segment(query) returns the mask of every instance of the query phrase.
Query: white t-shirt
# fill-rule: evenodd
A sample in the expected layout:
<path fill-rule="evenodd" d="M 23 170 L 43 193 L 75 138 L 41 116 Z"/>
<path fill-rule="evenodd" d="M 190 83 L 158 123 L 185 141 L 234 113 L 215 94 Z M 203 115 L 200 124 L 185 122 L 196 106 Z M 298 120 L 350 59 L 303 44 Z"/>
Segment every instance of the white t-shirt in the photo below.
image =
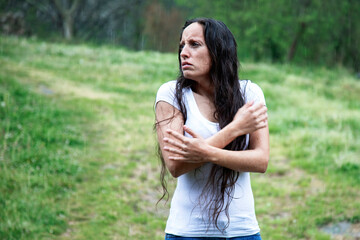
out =
<path fill-rule="evenodd" d="M 212 163 L 208 163 L 195 170 L 191 171 L 178 177 L 177 182 L 177 186 L 172 199 L 170 211 L 166 227 L 165 232 L 171 234 L 186 237 L 231 237 L 253 235 L 260 231 L 255 214 L 253 194 L 251 189 L 250 176 L 249 172 L 241 172 L 235 186 L 234 197 L 230 204 L 229 210 L 230 218 L 229 226 L 222 232 L 217 229 L 213 224 L 209 224 L 209 219 L 200 208 L 198 200 L 204 186 L 207 182 L 207 177 L 212 167 Z M 198 108 L 191 88 L 186 88 L 183 97 L 187 113 L 186 125 L 204 138 L 208 138 L 220 130 L 218 123 L 211 122 L 203 116 Z M 240 87 L 246 102 L 251 101 L 265 103 L 264 95 L 260 87 L 248 80 L 240 80 Z M 164 101 L 174 106 L 175 108 L 180 109 L 175 98 L 175 92 L 176 80 L 163 84 L 158 90 L 155 104 L 160 101 Z M 227 217 L 222 212 L 218 222 L 220 229 L 228 223 Z M 249 135 L 246 135 L 246 145 L 248 145 Z M 185 136 L 191 137 L 186 132 Z"/>

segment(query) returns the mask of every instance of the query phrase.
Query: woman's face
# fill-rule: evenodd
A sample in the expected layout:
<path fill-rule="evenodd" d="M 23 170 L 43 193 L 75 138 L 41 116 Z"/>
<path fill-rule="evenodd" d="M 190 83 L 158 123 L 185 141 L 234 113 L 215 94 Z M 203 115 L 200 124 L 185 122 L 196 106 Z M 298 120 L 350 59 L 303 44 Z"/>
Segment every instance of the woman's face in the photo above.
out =
<path fill-rule="evenodd" d="M 211 67 L 211 60 L 208 49 L 205 42 L 203 26 L 198 23 L 192 23 L 183 30 L 182 37 L 180 43 L 180 59 L 181 69 L 185 78 L 191 79 L 198 82 L 203 81 L 208 81 L 210 78 L 209 72 Z"/>

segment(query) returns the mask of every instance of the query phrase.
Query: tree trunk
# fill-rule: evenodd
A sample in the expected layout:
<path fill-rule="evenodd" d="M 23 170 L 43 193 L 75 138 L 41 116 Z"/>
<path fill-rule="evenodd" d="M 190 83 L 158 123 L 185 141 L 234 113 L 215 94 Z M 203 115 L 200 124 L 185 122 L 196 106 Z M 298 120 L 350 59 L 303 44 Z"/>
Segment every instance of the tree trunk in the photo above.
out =
<path fill-rule="evenodd" d="M 302 36 L 305 31 L 306 27 L 306 24 L 303 22 L 301 22 L 298 30 L 293 40 L 288 52 L 287 59 L 288 62 L 292 61 L 293 57 L 294 59 L 295 54 L 298 44 L 298 43 Z"/>
<path fill-rule="evenodd" d="M 54 2 L 60 14 L 62 19 L 63 29 L 63 33 L 66 40 L 70 40 L 73 38 L 74 24 L 74 14 L 78 7 L 80 2 L 80 0 L 73 0 L 71 5 L 68 9 L 66 2 L 64 5 L 64 1 L 58 0 L 54 0 Z"/>
<path fill-rule="evenodd" d="M 63 18 L 63 28 L 64 36 L 66 40 L 71 40 L 73 36 L 73 29 L 74 21 L 73 16 L 69 15 L 71 14 L 66 14 Z"/>

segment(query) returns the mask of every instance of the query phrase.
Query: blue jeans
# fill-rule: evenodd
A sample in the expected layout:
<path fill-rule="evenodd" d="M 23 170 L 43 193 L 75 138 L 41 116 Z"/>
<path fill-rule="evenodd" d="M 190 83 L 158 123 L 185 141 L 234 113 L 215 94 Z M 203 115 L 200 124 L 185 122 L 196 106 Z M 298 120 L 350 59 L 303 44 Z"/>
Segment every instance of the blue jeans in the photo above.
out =
<path fill-rule="evenodd" d="M 173 240 L 171 239 L 178 240 L 261 240 L 261 238 L 260 233 L 256 233 L 258 234 L 247 236 L 235 237 L 231 238 L 219 237 L 185 237 L 177 236 L 170 234 L 166 234 L 165 239 L 166 240 Z"/>

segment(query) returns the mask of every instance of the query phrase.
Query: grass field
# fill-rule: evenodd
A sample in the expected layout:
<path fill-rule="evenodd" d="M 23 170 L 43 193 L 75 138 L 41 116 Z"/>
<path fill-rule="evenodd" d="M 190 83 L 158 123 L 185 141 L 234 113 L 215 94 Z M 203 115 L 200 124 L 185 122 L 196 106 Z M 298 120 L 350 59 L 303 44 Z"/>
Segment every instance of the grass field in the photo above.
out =
<path fill-rule="evenodd" d="M 70 45 L 42 42 L 37 40 L 0 36 L 0 239 L 162 239 L 168 211 L 168 204 L 155 205 L 161 193 L 158 179 L 159 163 L 155 153 L 156 140 L 152 129 L 154 120 L 153 104 L 157 89 L 164 82 L 175 79 L 177 72 L 177 57 L 173 54 L 162 54 L 154 52 L 132 52 L 121 48 L 109 46 Z M 264 239 L 355 239 L 360 232 L 360 80 L 343 68 L 329 69 L 313 66 L 276 65 L 246 62 L 242 64 L 241 77 L 259 84 L 264 91 L 269 111 L 271 153 L 268 171 L 264 174 L 252 174 L 252 182 L 258 219 Z M 332 236 L 320 229 L 336 228 L 336 223 L 346 223 L 348 230 Z M 170 181 L 170 188 L 174 188 L 174 181 Z"/>

